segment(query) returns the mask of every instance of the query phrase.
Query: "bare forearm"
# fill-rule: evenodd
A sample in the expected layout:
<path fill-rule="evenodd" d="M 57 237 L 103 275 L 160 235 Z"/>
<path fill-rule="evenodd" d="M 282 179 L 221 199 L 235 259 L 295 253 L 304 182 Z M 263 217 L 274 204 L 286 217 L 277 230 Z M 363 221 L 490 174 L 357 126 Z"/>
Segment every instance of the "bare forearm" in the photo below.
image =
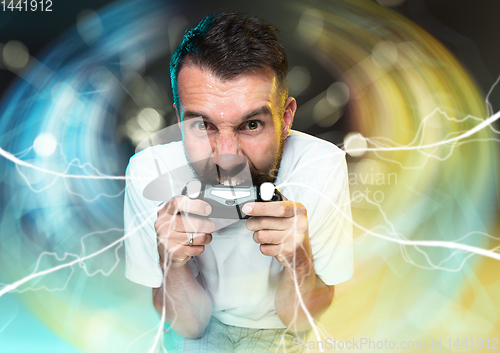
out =
<path fill-rule="evenodd" d="M 287 267 L 283 270 L 279 285 L 275 299 L 275 305 L 277 313 L 280 318 L 285 325 L 294 331 L 304 331 L 311 328 L 311 319 L 317 319 L 329 306 L 333 298 L 333 287 L 326 286 L 321 279 L 317 277 L 312 266 L 305 265 L 295 271 Z"/>
<path fill-rule="evenodd" d="M 210 299 L 204 289 L 193 275 L 188 265 L 177 268 L 172 268 L 165 272 L 166 274 L 162 287 L 153 289 L 153 300 L 155 308 L 160 315 L 165 314 L 165 322 L 171 326 L 180 336 L 191 338 L 197 338 L 202 336 L 211 316 L 212 311 L 212 307 Z"/>

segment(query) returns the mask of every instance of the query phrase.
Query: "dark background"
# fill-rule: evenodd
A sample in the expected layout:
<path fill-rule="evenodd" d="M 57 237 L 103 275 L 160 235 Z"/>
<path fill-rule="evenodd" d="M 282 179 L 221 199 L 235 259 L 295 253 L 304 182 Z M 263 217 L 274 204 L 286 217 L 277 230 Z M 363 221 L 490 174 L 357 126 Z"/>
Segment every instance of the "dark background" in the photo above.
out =
<path fill-rule="evenodd" d="M 500 22 L 497 18 L 500 13 L 500 1 L 494 0 L 400 0 L 404 3 L 391 8 L 418 24 L 439 39 L 460 61 L 469 72 L 484 94 L 487 93 L 500 74 L 500 48 L 498 44 L 500 33 Z M 91 9 L 96 11 L 114 2 L 107 0 L 72 0 L 70 1 L 53 1 L 52 12 L 25 12 L 13 11 L 0 12 L 0 43 L 4 44 L 11 40 L 19 40 L 27 46 L 31 55 L 36 56 L 68 29 L 75 25 L 78 14 L 83 10 Z M 4 69 L 0 69 L 0 97 L 2 97 L 16 78 L 14 74 Z M 201 7 L 207 6 L 206 2 L 188 1 L 168 1 L 175 6 L 184 7 L 188 13 L 190 8 L 196 8 L 198 13 Z M 495 111 L 500 107 L 500 94 L 493 93 L 490 100 Z M 229 9 L 234 2 L 226 1 L 220 1 L 216 3 Z M 253 0 L 249 7 L 262 8 Z M 388 0 L 380 2 L 391 2 Z"/>

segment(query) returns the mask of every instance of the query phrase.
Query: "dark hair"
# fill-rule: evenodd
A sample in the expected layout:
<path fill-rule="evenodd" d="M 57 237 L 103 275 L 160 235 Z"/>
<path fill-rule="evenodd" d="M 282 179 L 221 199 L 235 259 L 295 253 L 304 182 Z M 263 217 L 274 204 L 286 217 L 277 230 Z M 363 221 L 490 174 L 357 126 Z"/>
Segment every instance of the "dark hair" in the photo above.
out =
<path fill-rule="evenodd" d="M 179 107 L 179 103 L 177 78 L 182 66 L 186 63 L 194 64 L 200 67 L 209 69 L 217 76 L 225 80 L 229 80 L 243 73 L 256 69 L 271 68 L 275 72 L 278 84 L 284 95 L 288 96 L 288 84 L 287 79 L 288 63 L 285 51 L 279 40 L 279 31 L 261 19 L 247 16 L 239 13 L 223 12 L 206 17 L 196 26 L 186 32 L 181 43 L 172 56 L 170 63 L 170 70 L 172 87 L 175 104 Z"/>

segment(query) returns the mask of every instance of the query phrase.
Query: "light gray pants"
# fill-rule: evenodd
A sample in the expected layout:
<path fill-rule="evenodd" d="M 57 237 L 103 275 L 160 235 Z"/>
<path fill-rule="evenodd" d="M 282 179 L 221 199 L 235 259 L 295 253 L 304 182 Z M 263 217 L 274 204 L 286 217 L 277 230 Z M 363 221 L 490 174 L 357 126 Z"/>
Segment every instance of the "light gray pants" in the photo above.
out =
<path fill-rule="evenodd" d="M 172 330 L 166 330 L 164 337 L 164 352 L 181 353 L 196 353 L 200 352 L 207 353 L 259 353 L 274 352 L 278 353 L 291 352 L 299 352 L 299 350 L 293 347 L 293 339 L 297 337 L 286 329 L 256 329 L 232 326 L 224 324 L 212 317 L 202 337 L 198 339 L 190 339 L 182 338 Z"/>

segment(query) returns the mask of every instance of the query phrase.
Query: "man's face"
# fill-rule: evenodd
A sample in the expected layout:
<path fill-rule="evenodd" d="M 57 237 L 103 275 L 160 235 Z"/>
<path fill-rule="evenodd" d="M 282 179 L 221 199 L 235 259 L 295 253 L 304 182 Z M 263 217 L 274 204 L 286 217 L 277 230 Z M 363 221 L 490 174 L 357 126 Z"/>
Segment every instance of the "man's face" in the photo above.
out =
<path fill-rule="evenodd" d="M 245 73 L 231 80 L 222 80 L 210 71 L 194 65 L 184 65 L 178 76 L 178 90 L 181 107 L 176 107 L 178 117 L 182 115 L 183 140 L 188 159 L 202 181 L 214 183 L 239 184 L 241 174 L 236 178 L 232 178 L 243 169 L 242 166 L 248 162 L 254 184 L 266 181 L 274 181 L 279 167 L 284 140 L 289 133 L 296 107 L 294 98 L 288 98 L 285 103 L 281 95 L 274 73 L 271 69 Z M 246 184 L 250 180 L 243 180 Z"/>

